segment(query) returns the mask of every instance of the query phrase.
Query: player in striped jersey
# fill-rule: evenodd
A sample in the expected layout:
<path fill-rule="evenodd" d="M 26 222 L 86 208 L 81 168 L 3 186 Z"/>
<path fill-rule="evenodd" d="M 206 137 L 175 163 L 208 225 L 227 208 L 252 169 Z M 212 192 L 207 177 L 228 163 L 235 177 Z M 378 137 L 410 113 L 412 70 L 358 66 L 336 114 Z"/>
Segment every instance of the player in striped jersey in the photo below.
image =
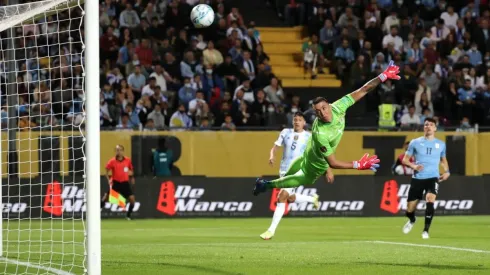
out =
<path fill-rule="evenodd" d="M 412 140 L 409 145 L 404 157 L 402 163 L 414 170 L 408 195 L 406 215 L 409 220 L 403 227 L 403 233 L 407 234 L 411 231 L 416 220 L 415 215 L 416 206 L 420 200 L 425 199 L 426 203 L 425 218 L 425 225 L 422 234 L 422 239 L 429 239 L 429 231 L 435 210 L 434 206 L 438 192 L 439 187 L 439 183 L 448 179 L 450 175 L 448 162 L 446 156 L 446 144 L 441 140 L 435 138 L 435 133 L 437 129 L 435 120 L 431 118 L 426 118 L 424 122 L 424 136 Z M 444 169 L 444 173 L 440 174 L 439 169 L 441 164 Z M 415 157 L 415 164 L 410 161 L 411 157 Z"/>
<path fill-rule="evenodd" d="M 289 128 L 282 130 L 272 149 L 271 148 L 269 163 L 272 167 L 274 163 L 276 149 L 281 146 L 284 148 L 279 171 L 280 177 L 283 177 L 295 159 L 301 156 L 307 147 L 307 143 L 311 137 L 311 133 L 304 130 L 305 123 L 305 118 L 301 112 L 294 113 L 293 124 L 293 129 Z M 301 203 L 306 202 L 314 204 L 314 208 L 317 209 L 319 205 L 318 202 L 318 195 L 309 196 L 301 194 L 295 194 L 295 187 L 291 188 L 282 188 L 279 194 L 276 207 L 271 225 L 267 231 L 260 235 L 262 239 L 267 240 L 271 239 L 274 235 L 277 227 L 285 211 L 285 201 Z M 329 182 L 333 182 L 333 174 L 331 168 L 328 171 Z"/>

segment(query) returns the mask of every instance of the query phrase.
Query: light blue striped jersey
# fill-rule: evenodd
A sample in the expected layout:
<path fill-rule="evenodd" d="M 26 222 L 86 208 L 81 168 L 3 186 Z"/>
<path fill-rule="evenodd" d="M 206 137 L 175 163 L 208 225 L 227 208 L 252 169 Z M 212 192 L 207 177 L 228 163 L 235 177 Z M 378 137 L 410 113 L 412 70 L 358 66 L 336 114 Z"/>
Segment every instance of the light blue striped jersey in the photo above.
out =
<path fill-rule="evenodd" d="M 407 155 L 415 157 L 415 164 L 423 166 L 423 170 L 419 172 L 415 171 L 412 177 L 416 179 L 424 179 L 440 177 L 439 168 L 441 158 L 446 156 L 446 146 L 444 142 L 436 138 L 429 140 L 424 137 L 419 137 L 411 141 L 408 148 L 406 152 Z"/>

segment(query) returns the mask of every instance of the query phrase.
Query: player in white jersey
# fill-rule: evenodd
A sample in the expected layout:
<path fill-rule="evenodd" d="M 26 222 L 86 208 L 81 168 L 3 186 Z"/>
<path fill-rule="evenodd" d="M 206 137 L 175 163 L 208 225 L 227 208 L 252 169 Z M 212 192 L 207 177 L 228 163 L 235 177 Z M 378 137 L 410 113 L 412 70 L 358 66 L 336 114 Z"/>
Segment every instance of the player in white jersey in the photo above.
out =
<path fill-rule="evenodd" d="M 308 142 L 312 134 L 304 130 L 304 127 L 306 123 L 303 115 L 300 111 L 294 114 L 293 123 L 293 129 L 289 128 L 282 130 L 270 153 L 269 165 L 274 165 L 275 153 L 278 147 L 283 147 L 283 155 L 280 166 L 280 177 L 284 176 L 289 168 L 290 164 L 297 158 L 301 156 L 305 150 Z M 286 201 L 290 203 L 294 202 L 301 203 L 306 202 L 314 204 L 315 209 L 317 209 L 319 205 L 318 200 L 319 196 L 316 194 L 312 196 L 309 196 L 301 194 L 295 194 L 295 188 L 282 188 L 279 194 L 276 207 L 271 225 L 267 231 L 260 235 L 262 239 L 267 240 L 271 239 L 274 235 L 277 227 L 285 211 L 285 205 Z M 327 176 L 327 182 L 333 182 L 333 174 L 331 169 L 328 169 Z"/>

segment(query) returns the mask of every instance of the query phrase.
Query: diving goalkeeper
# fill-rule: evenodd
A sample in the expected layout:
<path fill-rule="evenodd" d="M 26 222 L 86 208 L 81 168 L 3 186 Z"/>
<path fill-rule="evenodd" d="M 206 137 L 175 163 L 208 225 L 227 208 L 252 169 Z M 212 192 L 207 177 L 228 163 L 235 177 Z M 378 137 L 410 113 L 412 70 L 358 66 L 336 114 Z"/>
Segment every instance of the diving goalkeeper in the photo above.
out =
<path fill-rule="evenodd" d="M 359 89 L 345 96 L 331 104 L 323 97 L 319 97 L 314 100 L 312 106 L 315 111 L 317 117 L 313 123 L 311 131 L 312 135 L 309 141 L 306 149 L 303 155 L 294 160 L 290 166 L 284 177 L 269 181 L 259 178 L 256 181 L 253 191 L 255 196 L 269 189 L 276 188 L 291 188 L 306 185 L 313 184 L 320 176 L 324 175 L 329 167 L 336 169 L 376 170 L 379 166 L 380 161 L 376 155 L 370 156 L 366 154 L 358 161 L 347 162 L 336 159 L 334 153 L 342 137 L 345 125 L 345 113 L 347 109 L 362 98 L 380 84 L 388 79 L 399 80 L 399 68 L 391 61 L 385 71 L 375 78 L 368 82 Z"/>

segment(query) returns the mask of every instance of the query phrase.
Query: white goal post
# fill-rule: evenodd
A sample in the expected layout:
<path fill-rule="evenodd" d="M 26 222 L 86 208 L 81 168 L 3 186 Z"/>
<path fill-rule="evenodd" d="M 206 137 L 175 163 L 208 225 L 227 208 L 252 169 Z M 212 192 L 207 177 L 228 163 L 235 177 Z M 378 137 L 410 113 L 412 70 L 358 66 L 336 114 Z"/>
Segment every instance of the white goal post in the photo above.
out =
<path fill-rule="evenodd" d="M 52 274 L 69 275 L 78 274 L 101 275 L 100 170 L 99 71 L 99 4 L 97 0 L 6 0 L 7 5 L 0 7 L 0 106 L 1 110 L 0 159 L 0 202 L 2 206 L 2 218 L 0 222 L 0 274 Z"/>

